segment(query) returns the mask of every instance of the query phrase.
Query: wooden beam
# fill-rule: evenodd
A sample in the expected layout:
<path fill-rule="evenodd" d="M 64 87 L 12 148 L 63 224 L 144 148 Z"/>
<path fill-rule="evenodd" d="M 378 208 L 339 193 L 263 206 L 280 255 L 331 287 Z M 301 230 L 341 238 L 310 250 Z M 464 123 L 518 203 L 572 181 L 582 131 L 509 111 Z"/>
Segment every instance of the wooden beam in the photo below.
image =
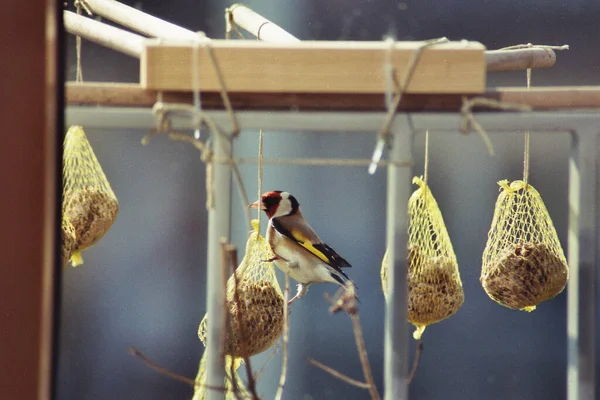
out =
<path fill-rule="evenodd" d="M 410 61 L 421 42 L 397 42 L 392 50 L 388 42 L 346 42 L 306 41 L 294 43 L 272 43 L 253 41 L 212 40 L 209 45 L 217 60 L 219 69 L 230 92 L 301 93 L 359 93 L 382 94 L 386 91 L 385 63 L 390 51 L 397 79 L 401 83 L 408 69 Z M 406 89 L 406 93 L 480 93 L 485 90 L 486 70 L 485 47 L 478 42 L 446 42 L 425 49 L 417 65 L 414 76 Z M 140 79 L 143 88 L 155 90 L 190 91 L 194 89 L 192 77 L 194 46 L 187 44 L 149 42 L 142 53 Z M 218 91 L 220 87 L 217 74 L 208 56 L 207 46 L 197 49 L 199 78 L 198 83 L 202 91 Z"/>
<path fill-rule="evenodd" d="M 0 130 L 3 134 L 0 149 L 0 180 L 2 184 L 0 238 L 2 265 L 0 278 L 0 399 L 50 399 L 52 390 L 52 368 L 54 307 L 54 281 L 58 271 L 57 240 L 58 225 L 56 221 L 58 212 L 57 190 L 58 138 L 57 134 L 58 116 L 57 96 L 59 71 L 57 54 L 59 23 L 56 0 L 3 0 L 0 21 L 4 34 L 0 35 L 0 58 L 2 62 L 0 82 Z M 34 54 L 37 61 L 31 61 Z"/>
<path fill-rule="evenodd" d="M 322 93 L 318 94 L 268 93 L 230 93 L 233 109 L 246 110 L 286 110 L 286 109 L 339 111 L 344 110 L 362 110 L 366 111 L 385 110 L 384 95 Z M 600 86 L 571 87 L 536 87 L 529 90 L 522 88 L 489 88 L 485 93 L 474 95 L 464 94 L 468 97 L 481 96 L 507 102 L 513 102 L 531 105 L 534 110 L 587 109 L 600 109 Z M 157 100 L 157 91 L 147 90 L 136 84 L 94 83 L 80 83 L 68 82 L 66 89 L 67 105 L 74 106 L 152 107 Z M 445 111 L 456 112 L 460 110 L 463 94 L 412 94 L 403 96 L 399 111 Z M 204 108 L 211 109 L 224 108 L 218 92 L 202 92 L 202 104 Z M 192 94 L 188 92 L 168 92 L 163 92 L 163 101 L 167 102 L 192 104 Z"/>

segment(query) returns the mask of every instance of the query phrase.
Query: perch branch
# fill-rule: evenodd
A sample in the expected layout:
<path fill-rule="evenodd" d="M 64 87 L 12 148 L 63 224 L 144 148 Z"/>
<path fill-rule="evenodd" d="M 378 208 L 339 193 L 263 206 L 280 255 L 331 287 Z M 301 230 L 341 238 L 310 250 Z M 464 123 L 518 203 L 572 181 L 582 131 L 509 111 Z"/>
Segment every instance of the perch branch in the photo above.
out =
<path fill-rule="evenodd" d="M 255 36 L 260 40 L 268 42 L 288 43 L 293 42 L 299 42 L 300 40 L 289 33 L 276 24 L 267 19 L 244 5 L 239 4 L 235 4 L 226 9 L 226 14 L 227 32 L 229 33 L 236 25 L 241 27 Z"/>
<path fill-rule="evenodd" d="M 145 38 L 136 34 L 102 23 L 90 18 L 79 15 L 69 11 L 64 11 L 64 24 L 67 32 L 98 44 L 137 58 L 140 58 L 143 49 Z"/>
<path fill-rule="evenodd" d="M 314 365 L 316 365 L 333 375 L 348 382 L 352 381 L 353 385 L 358 386 L 357 383 L 362 385 L 358 387 L 363 387 L 368 389 L 372 400 L 379 400 L 380 396 L 374 382 L 363 337 L 358 314 L 358 302 L 355 293 L 355 286 L 349 281 L 345 286 L 341 287 L 333 298 L 326 294 L 327 300 L 331 301 L 332 305 L 329 311 L 332 313 L 343 311 L 350 316 L 353 326 L 353 330 L 366 383 L 359 382 L 319 363 L 311 362 Z"/>
<path fill-rule="evenodd" d="M 253 400 L 260 400 L 260 399 L 256 391 L 256 383 L 251 366 L 250 359 L 247 353 L 247 342 L 248 338 L 246 335 L 243 317 L 240 311 L 241 309 L 241 301 L 239 297 L 239 290 L 237 272 L 237 251 L 233 245 L 226 245 L 226 251 L 230 264 L 233 268 L 234 288 L 234 300 L 238 308 L 237 319 L 240 338 L 241 349 L 245 366 L 248 382 L 248 390 L 249 390 Z M 232 380 L 235 380 L 235 376 L 232 375 Z"/>
<path fill-rule="evenodd" d="M 339 372 L 332 368 L 313 359 L 308 358 L 308 362 L 314 366 L 318 367 L 326 372 L 339 379 L 344 381 L 349 384 L 363 389 L 369 389 L 370 387 L 368 383 L 362 382 L 349 377 L 346 375 Z"/>
<path fill-rule="evenodd" d="M 285 277 L 285 288 L 284 292 L 283 313 L 283 336 L 282 363 L 280 376 L 278 388 L 276 393 L 275 400 L 281 400 L 286 380 L 288 357 L 289 324 L 289 306 L 288 302 L 289 296 L 289 276 L 286 272 Z"/>
<path fill-rule="evenodd" d="M 376 400 L 380 399 L 380 396 L 375 385 L 363 337 L 358 310 L 358 303 L 356 298 L 354 285 L 349 281 L 346 285 L 338 290 L 337 301 L 336 300 L 330 309 L 331 313 L 336 313 L 340 311 L 345 311 L 350 317 L 352 322 L 355 339 L 365 379 L 369 387 L 369 391 L 372 399 Z"/>
<path fill-rule="evenodd" d="M 152 37 L 170 40 L 181 40 L 196 41 L 201 40 L 197 33 L 168 22 L 116 1 L 112 0 L 85 0 L 88 6 L 94 14 L 104 17 L 123 26 Z"/>
<path fill-rule="evenodd" d="M 410 384 L 415 376 L 424 347 L 423 342 L 419 339 L 417 346 L 415 354 L 415 357 L 413 361 L 413 364 L 407 378 L 407 383 Z"/>

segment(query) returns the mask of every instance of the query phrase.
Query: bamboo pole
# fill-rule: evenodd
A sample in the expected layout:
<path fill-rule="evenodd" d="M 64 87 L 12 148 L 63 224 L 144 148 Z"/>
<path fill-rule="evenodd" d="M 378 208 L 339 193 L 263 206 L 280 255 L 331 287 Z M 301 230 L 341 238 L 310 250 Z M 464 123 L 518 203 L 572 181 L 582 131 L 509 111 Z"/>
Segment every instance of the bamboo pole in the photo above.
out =
<path fill-rule="evenodd" d="M 197 33 L 186 29 L 145 13 L 141 11 L 113 0 L 86 0 L 86 3 L 93 13 L 131 29 L 149 36 L 169 40 L 183 40 L 194 41 L 201 40 Z"/>
<path fill-rule="evenodd" d="M 245 6 L 240 4 L 234 4 L 226 10 L 227 31 L 230 32 L 233 24 L 237 25 L 251 33 L 260 40 L 268 42 L 277 42 L 282 43 L 299 42 L 300 40 L 269 20 Z"/>
<path fill-rule="evenodd" d="M 534 47 L 530 48 L 501 50 L 487 50 L 485 54 L 487 65 L 487 72 L 522 70 L 538 68 L 548 68 L 553 66 L 556 61 L 556 54 L 552 49 L 541 47 Z"/>
<path fill-rule="evenodd" d="M 64 21 L 66 29 L 69 33 L 74 34 L 101 45 L 140 59 L 145 37 L 141 36 L 68 11 L 64 11 Z M 530 48 L 485 51 L 487 71 L 492 72 L 520 70 L 531 68 L 548 68 L 553 66 L 556 61 L 556 54 L 552 49 L 543 47 L 534 47 Z M 126 12 L 117 15 L 114 20 L 144 32 L 161 38 L 198 40 L 199 36 L 195 33 L 155 18 L 132 8 L 111 0 L 88 0 L 91 6 L 95 7 L 97 2 L 104 4 L 114 3 L 119 4 L 118 9 L 132 9 L 134 14 L 130 15 Z M 246 7 L 241 5 L 229 10 L 235 18 L 233 22 L 260 36 L 260 40 L 275 42 L 299 42 L 299 40 Z M 128 18 L 138 16 L 138 12 L 146 17 L 138 20 L 136 27 L 128 23 Z M 149 24 L 155 19 L 162 22 L 166 27 L 159 23 L 149 29 L 142 28 L 146 20 Z M 111 11 L 110 6 L 99 9 L 104 12 Z M 272 28 L 266 29 L 267 25 Z M 179 28 L 173 30 L 171 27 Z"/>
<path fill-rule="evenodd" d="M 531 47 L 529 48 L 512 48 L 500 50 L 489 50 L 485 52 L 487 67 L 487 72 L 492 72 L 546 68 L 552 67 L 556 61 L 556 54 L 550 47 Z M 268 42 L 290 43 L 300 41 L 295 37 L 277 25 L 244 5 L 239 4 L 235 4 L 226 10 L 227 33 L 231 31 L 233 25 L 238 25 L 255 36 L 260 40 Z"/>
<path fill-rule="evenodd" d="M 134 57 L 140 58 L 144 44 L 145 38 L 141 36 L 100 22 L 90 18 L 85 17 L 69 11 L 64 11 L 63 14 L 65 29 L 70 33 L 101 45 Z"/>

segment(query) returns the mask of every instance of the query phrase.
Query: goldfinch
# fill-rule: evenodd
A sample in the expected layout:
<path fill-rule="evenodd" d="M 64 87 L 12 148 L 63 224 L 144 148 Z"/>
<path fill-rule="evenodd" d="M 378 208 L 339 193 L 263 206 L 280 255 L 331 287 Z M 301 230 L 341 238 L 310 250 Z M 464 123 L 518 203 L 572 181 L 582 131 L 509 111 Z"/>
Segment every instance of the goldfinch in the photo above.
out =
<path fill-rule="evenodd" d="M 352 267 L 349 263 L 321 240 L 305 220 L 301 212 L 299 204 L 296 198 L 288 192 L 280 191 L 271 191 L 262 195 L 259 201 L 252 203 L 249 207 L 263 210 L 269 219 L 266 238 L 275 256 L 272 260 L 282 271 L 298 282 L 298 290 L 296 295 L 290 300 L 289 304 L 305 295 L 310 284 L 328 282 L 343 285 L 348 281 L 352 282 L 342 269 Z"/>

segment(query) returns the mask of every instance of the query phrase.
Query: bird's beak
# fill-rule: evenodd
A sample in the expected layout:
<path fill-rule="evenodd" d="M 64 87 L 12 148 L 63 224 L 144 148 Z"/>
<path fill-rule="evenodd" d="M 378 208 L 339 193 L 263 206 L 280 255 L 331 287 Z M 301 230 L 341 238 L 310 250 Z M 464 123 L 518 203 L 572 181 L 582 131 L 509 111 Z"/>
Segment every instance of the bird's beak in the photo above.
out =
<path fill-rule="evenodd" d="M 260 200 L 253 203 L 248 206 L 249 208 L 253 208 L 257 209 L 266 210 L 266 208 L 262 202 Z"/>

